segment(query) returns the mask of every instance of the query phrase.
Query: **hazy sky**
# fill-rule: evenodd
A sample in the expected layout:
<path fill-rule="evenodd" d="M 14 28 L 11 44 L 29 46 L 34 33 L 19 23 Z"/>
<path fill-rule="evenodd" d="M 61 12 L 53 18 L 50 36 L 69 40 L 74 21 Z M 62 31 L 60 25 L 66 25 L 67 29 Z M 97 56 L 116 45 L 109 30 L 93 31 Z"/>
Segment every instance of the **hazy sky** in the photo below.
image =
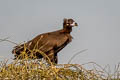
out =
<path fill-rule="evenodd" d="M 89 49 L 81 54 L 80 54 L 73 59 L 72 63 L 77 63 L 82 64 L 88 62 L 95 62 L 99 64 L 105 66 L 103 65 L 109 64 L 112 66 L 120 62 L 120 0 L 0 0 L 0 39 L 8 37 L 10 38 L 8 39 L 14 42 L 21 43 L 25 41 L 27 41 L 33 38 L 38 34 L 50 31 L 54 31 L 62 28 L 63 18 L 72 18 L 77 22 L 79 26 L 75 28 L 73 28 L 73 31 L 71 35 L 74 37 L 73 41 L 60 52 L 59 53 L 59 63 L 67 63 L 72 56 L 76 53 L 84 49 Z M 6 58 L 10 58 L 14 56 L 11 54 L 12 48 L 16 45 L 6 42 L 0 42 L 0 56 L 2 56 Z"/>

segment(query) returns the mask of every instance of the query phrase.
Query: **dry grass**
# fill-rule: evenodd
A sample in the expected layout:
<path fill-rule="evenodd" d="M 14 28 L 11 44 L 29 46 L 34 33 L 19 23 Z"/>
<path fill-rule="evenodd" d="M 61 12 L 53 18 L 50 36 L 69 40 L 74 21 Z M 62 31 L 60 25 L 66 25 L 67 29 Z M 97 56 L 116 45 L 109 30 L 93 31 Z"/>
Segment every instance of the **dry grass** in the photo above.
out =
<path fill-rule="evenodd" d="M 37 52 L 41 53 L 44 57 L 44 59 L 33 59 L 35 60 L 28 58 L 30 57 L 26 55 L 25 50 L 22 53 L 19 57 L 23 57 L 25 58 L 20 60 L 18 59 L 17 59 L 12 62 L 8 64 L 8 60 L 1 61 L 0 64 L 0 80 L 120 80 L 120 64 L 117 65 L 115 69 L 115 72 L 112 74 L 107 71 L 106 71 L 109 66 L 107 66 L 104 68 L 103 68 L 99 65 L 93 62 L 91 62 L 84 64 L 70 64 L 71 60 L 76 56 L 74 56 L 70 59 L 69 64 L 58 64 L 56 65 L 51 62 L 48 56 L 44 53 L 36 49 L 35 48 L 33 52 L 37 51 Z M 87 64 L 92 64 L 93 68 L 94 69 L 89 70 L 85 69 L 84 66 L 85 65 L 89 65 Z M 36 57 L 32 55 L 31 55 L 29 56 Z M 79 53 L 75 54 L 76 55 Z"/>
<path fill-rule="evenodd" d="M 0 65 L 0 80 L 8 80 L 6 79 L 13 80 L 21 80 L 19 79 L 26 80 L 39 80 L 37 79 L 42 80 L 103 80 L 103 78 L 101 76 L 97 75 L 92 71 L 89 71 L 85 69 L 80 65 L 76 64 L 67 64 L 51 65 L 47 64 L 45 61 L 39 60 L 17 60 L 19 61 L 15 61 L 10 64 L 7 64 L 6 60 L 5 62 L 1 62 Z"/>
<path fill-rule="evenodd" d="M 88 64 L 92 64 L 97 66 L 90 70 L 87 70 L 83 67 L 85 64 L 80 65 L 78 64 L 59 64 L 55 65 L 52 63 L 48 61 L 50 60 L 40 59 L 34 59 L 34 60 L 27 58 L 20 60 L 17 59 L 12 62 L 9 64 L 8 65 L 8 60 L 5 60 L 0 62 L 0 80 L 119 80 L 120 76 L 120 69 L 119 64 L 116 68 L 116 72 L 113 74 L 109 74 L 106 70 L 106 69 L 101 67 L 101 66 L 97 64 L 92 62 L 86 64 Z M 96 68 L 99 67 L 99 70 Z"/>

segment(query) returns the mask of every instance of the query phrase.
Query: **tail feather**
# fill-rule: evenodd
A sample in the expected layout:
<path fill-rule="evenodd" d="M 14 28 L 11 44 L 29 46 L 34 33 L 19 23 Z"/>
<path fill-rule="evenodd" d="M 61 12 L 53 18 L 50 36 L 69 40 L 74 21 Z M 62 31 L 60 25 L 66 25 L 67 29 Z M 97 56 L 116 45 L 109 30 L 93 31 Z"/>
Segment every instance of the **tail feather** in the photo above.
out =
<path fill-rule="evenodd" d="M 24 49 L 24 45 L 23 44 L 21 45 L 15 46 L 13 50 L 12 51 L 13 54 L 18 55 L 22 52 L 21 51 L 25 50 Z"/>

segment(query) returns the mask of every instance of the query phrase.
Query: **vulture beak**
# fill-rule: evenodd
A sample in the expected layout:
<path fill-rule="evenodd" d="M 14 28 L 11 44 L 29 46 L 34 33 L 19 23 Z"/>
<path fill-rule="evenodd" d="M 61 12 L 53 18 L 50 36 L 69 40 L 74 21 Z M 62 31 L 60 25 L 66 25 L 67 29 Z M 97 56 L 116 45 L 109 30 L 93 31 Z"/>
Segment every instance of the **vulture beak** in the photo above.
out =
<path fill-rule="evenodd" d="M 78 26 L 77 22 L 76 24 L 75 22 L 75 26 Z"/>
<path fill-rule="evenodd" d="M 73 26 L 77 26 L 79 25 L 75 22 L 74 21 L 71 25 L 71 26 L 75 27 Z"/>

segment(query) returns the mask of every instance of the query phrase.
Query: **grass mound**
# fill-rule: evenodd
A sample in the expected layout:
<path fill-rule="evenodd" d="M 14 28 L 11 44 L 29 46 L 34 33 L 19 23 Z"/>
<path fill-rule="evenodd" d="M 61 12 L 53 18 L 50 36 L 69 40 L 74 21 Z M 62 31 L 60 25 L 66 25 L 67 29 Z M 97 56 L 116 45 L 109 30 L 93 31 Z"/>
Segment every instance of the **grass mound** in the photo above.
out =
<path fill-rule="evenodd" d="M 83 67 L 83 65 L 75 64 L 56 64 L 52 63 L 48 56 L 45 53 L 41 52 L 40 53 L 45 57 L 42 59 L 32 59 L 28 56 L 27 56 L 25 52 L 22 52 L 20 56 L 17 58 L 21 57 L 24 59 L 17 59 L 12 62 L 8 64 L 8 60 L 2 61 L 0 63 L 0 80 L 120 80 L 120 63 L 116 68 L 116 69 L 115 73 L 111 75 L 112 74 L 107 73 L 107 71 L 99 65 L 95 63 L 92 64 L 99 66 L 98 67 L 102 69 L 100 71 L 100 69 L 98 70 L 94 65 L 94 69 L 88 70 Z M 36 56 L 31 55 L 34 57 Z M 106 72 L 107 74 L 107 75 L 105 74 Z"/>
<path fill-rule="evenodd" d="M 23 59 L 25 60 L 16 60 L 11 63 L 12 64 L 7 64 L 7 62 L 1 62 L 0 65 L 0 80 L 103 80 L 103 78 L 98 75 L 97 75 L 91 71 L 89 71 L 85 69 L 81 66 L 77 64 L 62 64 L 54 65 L 50 65 L 46 62 L 43 60 L 29 60 Z"/>

